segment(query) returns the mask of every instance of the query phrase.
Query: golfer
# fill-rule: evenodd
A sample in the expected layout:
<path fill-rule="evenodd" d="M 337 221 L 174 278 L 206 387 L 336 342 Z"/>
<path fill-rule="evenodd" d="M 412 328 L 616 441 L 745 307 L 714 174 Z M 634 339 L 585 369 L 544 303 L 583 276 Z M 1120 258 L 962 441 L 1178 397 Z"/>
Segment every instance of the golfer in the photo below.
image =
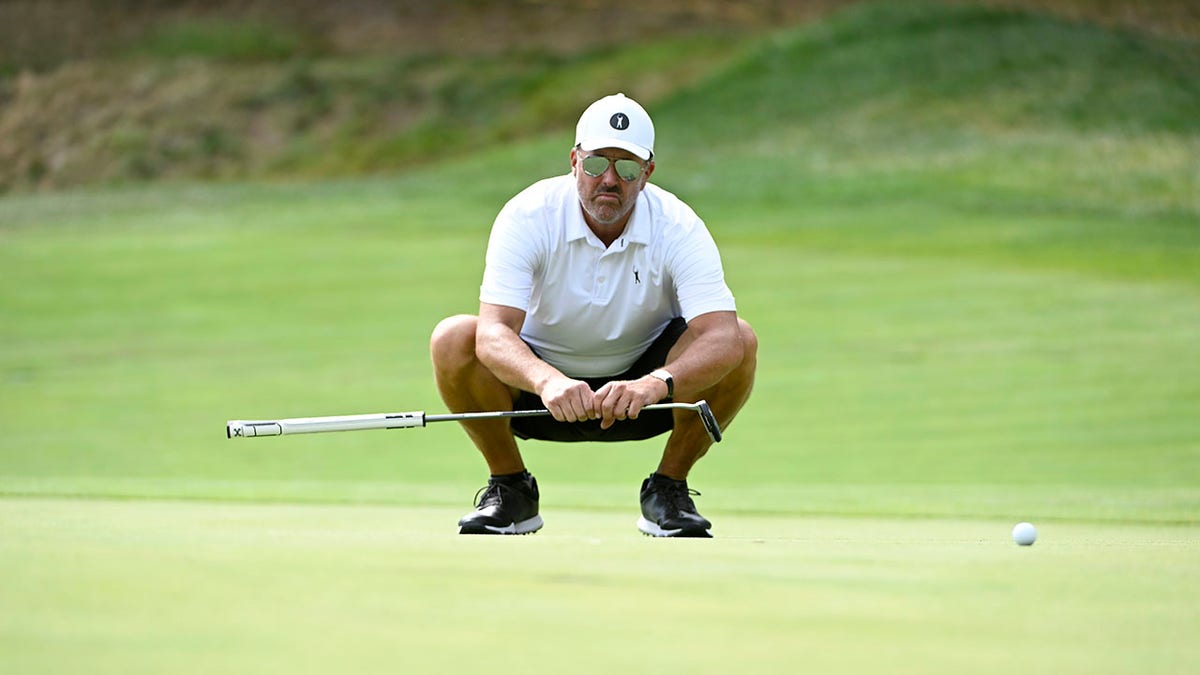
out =
<path fill-rule="evenodd" d="M 431 354 L 437 387 L 448 408 L 455 412 L 547 408 L 551 416 L 464 421 L 463 427 L 486 461 L 492 476 L 477 496 L 476 509 L 458 522 L 462 534 L 525 534 L 541 529 L 538 486 L 520 454 L 517 440 L 626 442 L 669 433 L 657 470 L 642 482 L 640 531 L 657 537 L 710 537 L 712 524 L 698 513 L 686 480 L 691 469 L 713 443 L 696 413 L 677 409 L 641 411 L 656 402 L 706 400 L 724 429 L 749 398 L 756 369 L 757 338 L 748 323 L 738 317 L 716 245 L 701 218 L 676 196 L 648 182 L 654 171 L 654 127 L 646 110 L 620 93 L 596 101 L 581 114 L 570 156 L 570 173 L 537 182 L 509 200 L 495 219 L 487 248 L 478 315 L 458 315 L 440 321 L 431 337 Z"/>

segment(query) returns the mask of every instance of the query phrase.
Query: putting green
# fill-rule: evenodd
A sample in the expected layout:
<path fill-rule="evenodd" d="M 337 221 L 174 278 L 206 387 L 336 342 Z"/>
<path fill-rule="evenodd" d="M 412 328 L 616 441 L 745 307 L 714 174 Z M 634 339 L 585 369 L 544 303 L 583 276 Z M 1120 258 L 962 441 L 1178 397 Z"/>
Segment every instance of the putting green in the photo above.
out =
<path fill-rule="evenodd" d="M 471 672 L 515 660 L 538 672 L 798 672 L 951 672 L 1166 673 L 1186 671 L 1200 656 L 1196 642 L 1200 533 L 1197 527 L 1042 522 L 1035 546 L 1018 548 L 1008 537 L 1012 522 L 974 519 L 765 517 L 710 512 L 720 537 L 712 540 L 653 540 L 637 534 L 631 510 L 548 510 L 544 531 L 525 537 L 462 537 L 452 533 L 461 508 L 225 504 L 143 501 L 7 499 L 0 501 L 0 606 L 8 608 L 0 619 L 0 664 L 6 672 L 178 673 Z"/>

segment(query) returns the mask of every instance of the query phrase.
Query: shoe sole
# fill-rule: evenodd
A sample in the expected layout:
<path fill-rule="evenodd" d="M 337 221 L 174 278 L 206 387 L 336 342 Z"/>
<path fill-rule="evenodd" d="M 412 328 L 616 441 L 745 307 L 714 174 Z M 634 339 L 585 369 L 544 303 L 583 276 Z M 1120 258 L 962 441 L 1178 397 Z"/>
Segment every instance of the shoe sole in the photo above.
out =
<path fill-rule="evenodd" d="M 703 529 L 664 529 L 640 515 L 638 522 L 638 529 L 644 534 L 648 536 L 664 538 L 668 537 L 679 538 L 712 538 L 711 530 Z"/>
<path fill-rule="evenodd" d="M 500 527 L 482 524 L 460 525 L 459 534 L 504 535 L 532 534 L 543 527 L 543 520 L 538 514 L 531 518 L 523 521 L 512 523 L 506 526 Z"/>

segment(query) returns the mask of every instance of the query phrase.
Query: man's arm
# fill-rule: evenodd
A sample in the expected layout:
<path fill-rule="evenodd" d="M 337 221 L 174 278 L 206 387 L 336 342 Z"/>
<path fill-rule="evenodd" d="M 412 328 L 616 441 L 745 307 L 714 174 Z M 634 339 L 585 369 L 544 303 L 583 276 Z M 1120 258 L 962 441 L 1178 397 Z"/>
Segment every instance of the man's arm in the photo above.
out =
<path fill-rule="evenodd" d="M 727 376 L 745 357 L 736 311 L 717 311 L 703 314 L 691 319 L 686 335 L 689 339 L 683 346 L 682 350 L 663 366 L 674 378 L 676 391 L 695 393 L 707 390 Z"/>
<path fill-rule="evenodd" d="M 536 356 L 519 335 L 526 313 L 520 309 L 481 302 L 476 334 L 476 354 L 482 364 L 504 383 L 522 390 L 537 393 L 557 421 L 573 422 L 597 417 L 593 407 L 593 393 L 586 383 L 568 377 L 545 361 Z"/>

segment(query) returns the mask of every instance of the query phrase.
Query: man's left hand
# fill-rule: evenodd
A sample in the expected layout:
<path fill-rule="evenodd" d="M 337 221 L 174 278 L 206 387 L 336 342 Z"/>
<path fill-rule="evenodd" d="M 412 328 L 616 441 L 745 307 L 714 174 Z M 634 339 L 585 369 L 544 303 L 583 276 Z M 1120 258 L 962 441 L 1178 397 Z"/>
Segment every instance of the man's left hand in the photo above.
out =
<path fill-rule="evenodd" d="M 656 378 L 645 376 L 636 380 L 611 381 L 603 385 L 595 392 L 593 400 L 594 409 L 601 419 L 601 428 L 606 429 L 612 426 L 617 420 L 636 419 L 644 406 L 656 403 L 666 397 L 666 383 Z"/>

